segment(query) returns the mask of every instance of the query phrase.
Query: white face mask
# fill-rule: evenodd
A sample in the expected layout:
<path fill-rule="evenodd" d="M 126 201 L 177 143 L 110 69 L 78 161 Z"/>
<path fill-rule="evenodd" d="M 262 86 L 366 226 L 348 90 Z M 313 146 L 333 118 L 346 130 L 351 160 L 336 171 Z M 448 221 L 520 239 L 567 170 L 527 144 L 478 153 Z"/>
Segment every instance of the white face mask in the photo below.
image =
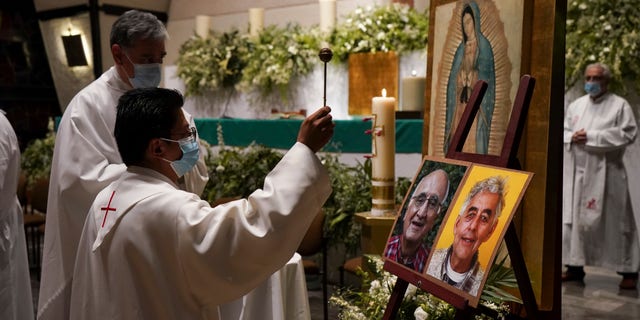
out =
<path fill-rule="evenodd" d="M 134 88 L 149 88 L 156 87 L 160 84 L 161 78 L 161 64 L 157 63 L 141 64 L 134 64 L 127 54 L 124 54 L 127 58 L 132 64 L 134 67 L 134 76 L 128 79 Z"/>

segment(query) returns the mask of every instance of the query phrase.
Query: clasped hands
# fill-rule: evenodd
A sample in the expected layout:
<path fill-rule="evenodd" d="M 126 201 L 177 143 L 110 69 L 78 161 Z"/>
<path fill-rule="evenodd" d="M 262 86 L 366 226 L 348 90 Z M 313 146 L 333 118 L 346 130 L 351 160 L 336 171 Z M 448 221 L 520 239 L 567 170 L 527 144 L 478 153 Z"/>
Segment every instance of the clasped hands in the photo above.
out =
<path fill-rule="evenodd" d="M 587 134 L 585 130 L 583 129 L 581 129 L 577 131 L 572 135 L 572 143 L 581 144 L 585 144 L 587 141 Z"/>

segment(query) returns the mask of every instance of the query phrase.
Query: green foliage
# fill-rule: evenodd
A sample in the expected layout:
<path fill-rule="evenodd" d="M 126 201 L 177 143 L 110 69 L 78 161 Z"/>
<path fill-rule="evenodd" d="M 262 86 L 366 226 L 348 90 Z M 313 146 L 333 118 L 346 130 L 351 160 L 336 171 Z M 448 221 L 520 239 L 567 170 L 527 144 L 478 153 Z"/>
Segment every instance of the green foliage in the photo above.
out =
<path fill-rule="evenodd" d="M 252 39 L 252 49 L 246 57 L 246 64 L 239 87 L 244 91 L 248 91 L 257 88 L 262 96 L 266 96 L 276 89 L 286 99 L 286 90 L 293 77 L 307 75 L 319 61 L 317 57 L 320 46 L 320 37 L 318 31 L 314 29 L 305 30 L 297 24 L 290 23 L 284 28 L 273 26 L 267 27 L 261 31 L 256 39 Z"/>
<path fill-rule="evenodd" d="M 371 162 L 368 158 L 364 163 L 359 163 L 354 167 L 347 166 L 339 162 L 337 155 L 327 154 L 322 157 L 322 162 L 329 172 L 333 192 L 329 199 L 325 202 L 324 209 L 326 217 L 325 220 L 325 236 L 328 240 L 330 246 L 344 244 L 348 252 L 354 253 L 359 246 L 361 232 L 360 225 L 354 222 L 354 213 L 369 211 L 371 208 L 371 201 L 372 197 L 371 188 Z"/>
<path fill-rule="evenodd" d="M 263 187 L 265 177 L 272 170 L 282 157 L 281 153 L 273 149 L 261 145 L 253 144 L 246 147 L 221 147 L 217 154 L 208 156 L 205 160 L 209 173 L 209 180 L 203 192 L 203 198 L 211 202 L 224 197 L 236 197 L 234 196 L 246 197 L 256 190 Z"/>
<path fill-rule="evenodd" d="M 358 289 L 344 289 L 338 291 L 330 297 L 330 302 L 340 308 L 339 319 L 352 320 L 359 319 L 381 319 L 383 315 L 391 293 L 397 280 L 396 276 L 391 274 L 383 269 L 383 262 L 379 255 L 365 255 L 366 271 L 360 270 L 359 275 L 362 280 L 362 286 Z M 400 306 L 396 319 L 404 320 L 445 319 L 455 319 L 456 310 L 453 306 L 422 290 L 412 285 L 409 285 Z M 509 287 L 517 287 L 513 270 L 505 266 L 505 257 L 500 262 L 492 267 L 487 279 L 480 301 L 481 305 L 496 313 L 498 318 L 504 319 L 509 312 L 509 307 L 505 302 L 509 301 L 522 302 L 500 288 Z M 486 314 L 475 315 L 475 319 L 489 319 Z"/>
<path fill-rule="evenodd" d="M 404 198 L 408 191 L 410 186 L 411 186 L 411 181 L 409 178 L 403 177 L 398 177 L 395 187 L 396 199 L 396 203 L 400 204 L 403 202 Z"/>
<path fill-rule="evenodd" d="M 621 89 L 623 93 L 627 91 L 622 80 L 629 79 L 635 81 L 636 89 L 640 90 L 640 7 L 636 0 L 620 0 L 616 1 L 604 0 L 569 0 L 567 9 L 566 34 L 566 52 L 565 89 L 567 90 L 582 80 L 587 65 L 596 62 L 606 63 L 611 69 L 613 78 L 610 89 Z"/>
<path fill-rule="evenodd" d="M 369 211 L 371 207 L 371 161 L 368 160 L 355 166 L 349 166 L 340 162 L 337 155 L 328 153 L 320 156 L 321 161 L 328 170 L 333 191 L 323 208 L 326 215 L 324 232 L 330 246 L 344 245 L 349 253 L 354 253 L 359 248 L 361 232 L 360 224 L 354 222 L 354 213 Z M 282 158 L 282 154 L 276 150 L 255 144 L 245 147 L 231 147 L 225 146 L 221 128 L 218 128 L 218 140 L 222 144 L 217 154 L 211 154 L 205 159 L 208 169 L 210 178 L 202 197 L 211 203 L 218 199 L 237 196 L 246 197 L 257 189 L 262 188 L 266 176 Z M 407 179 L 400 179 L 396 188 L 397 199 L 403 197 L 410 183 Z"/>
<path fill-rule="evenodd" d="M 55 140 L 55 134 L 53 130 L 53 121 L 50 121 L 49 126 L 49 131 L 43 139 L 36 139 L 30 142 L 21 155 L 21 170 L 26 174 L 27 180 L 27 187 L 42 179 L 49 179 L 54 148 Z"/>
<path fill-rule="evenodd" d="M 335 30 L 331 33 L 329 41 L 337 62 L 343 62 L 347 60 L 350 53 L 367 52 L 383 52 L 394 51 L 399 53 L 417 50 L 426 50 L 428 35 L 429 20 L 427 12 L 421 13 L 406 5 L 395 3 L 391 5 L 363 8 L 359 7 L 352 13 L 347 15 L 344 22 L 336 26 Z"/>
<path fill-rule="evenodd" d="M 304 28 L 295 23 L 290 23 L 283 27 L 272 25 L 265 28 L 254 38 L 235 30 L 223 33 L 212 31 L 207 38 L 194 36 L 181 45 L 178 60 L 178 76 L 185 82 L 186 90 L 185 95 L 200 95 L 205 92 L 226 89 L 233 89 L 245 92 L 257 91 L 263 98 L 274 92 L 278 92 L 285 102 L 289 98 L 287 92 L 288 86 L 295 77 L 307 75 L 319 63 L 318 54 L 323 36 L 317 27 Z M 399 53 L 426 48 L 427 41 L 428 17 L 427 13 L 419 13 L 406 5 L 394 4 L 389 6 L 364 9 L 358 9 L 348 17 L 347 23 L 337 26 L 330 36 L 329 42 L 335 57 L 332 61 L 344 62 L 350 52 L 360 52 L 395 51 Z"/>
<path fill-rule="evenodd" d="M 510 301 L 522 304 L 522 300 L 516 297 L 501 288 L 518 288 L 517 280 L 512 269 L 507 267 L 505 263 L 508 256 L 506 255 L 497 263 L 492 266 L 486 281 L 484 289 L 481 295 L 481 299 L 498 304 L 502 303 L 506 301 Z"/>
<path fill-rule="evenodd" d="M 233 89 L 241 79 L 243 70 L 247 63 L 247 54 L 252 49 L 247 35 L 240 34 L 237 29 L 230 32 L 220 33 L 215 31 L 211 32 L 209 37 L 205 38 L 194 36 L 181 45 L 179 52 L 177 75 L 185 82 L 185 96 L 200 95 L 205 91 L 214 91 L 224 89 Z"/>

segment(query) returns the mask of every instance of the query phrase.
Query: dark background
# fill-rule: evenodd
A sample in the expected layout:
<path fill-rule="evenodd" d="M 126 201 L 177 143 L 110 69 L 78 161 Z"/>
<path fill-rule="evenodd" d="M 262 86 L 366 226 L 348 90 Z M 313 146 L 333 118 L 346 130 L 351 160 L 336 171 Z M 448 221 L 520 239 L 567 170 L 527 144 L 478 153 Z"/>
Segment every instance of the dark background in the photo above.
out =
<path fill-rule="evenodd" d="M 4 110 L 16 133 L 22 151 L 31 140 L 44 137 L 48 130 L 47 126 L 50 118 L 59 116 L 61 113 L 46 54 L 43 43 L 33 1 L 1 1 L 0 6 L 0 109 Z"/>

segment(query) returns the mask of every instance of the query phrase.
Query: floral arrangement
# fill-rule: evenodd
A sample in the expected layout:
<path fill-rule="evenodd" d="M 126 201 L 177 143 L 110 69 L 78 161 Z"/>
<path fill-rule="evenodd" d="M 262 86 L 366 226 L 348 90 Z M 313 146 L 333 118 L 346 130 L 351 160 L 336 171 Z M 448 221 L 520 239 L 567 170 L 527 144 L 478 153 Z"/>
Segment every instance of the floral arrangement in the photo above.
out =
<path fill-rule="evenodd" d="M 276 91 L 286 100 L 288 87 L 294 77 L 307 75 L 318 63 L 318 53 L 322 42 L 326 41 L 333 52 L 335 62 L 345 62 L 349 53 L 362 52 L 395 51 L 399 53 L 426 48 L 428 31 L 428 15 L 402 4 L 395 4 L 387 6 L 360 8 L 348 16 L 346 22 L 337 26 L 326 40 L 318 27 L 304 28 L 297 24 L 289 23 L 284 28 L 273 25 L 265 28 L 254 38 L 235 30 L 223 33 L 212 31 L 207 38 L 194 36 L 181 45 L 177 62 L 178 70 L 177 75 L 185 82 L 186 90 L 185 95 L 200 95 L 205 92 L 231 88 L 244 92 L 257 91 L 262 98 Z"/>
<path fill-rule="evenodd" d="M 247 35 L 242 34 L 236 29 L 229 32 L 222 33 L 211 31 L 209 37 L 205 38 L 194 36 L 181 45 L 179 52 L 177 75 L 185 82 L 185 96 L 200 95 L 204 92 L 233 88 L 241 79 L 243 70 L 247 63 L 247 56 L 250 49 L 250 43 Z"/>
<path fill-rule="evenodd" d="M 343 62 L 347 60 L 350 53 L 369 52 L 383 52 L 394 51 L 398 53 L 416 50 L 426 50 L 428 35 L 429 20 L 427 12 L 421 13 L 404 4 L 395 3 L 387 6 L 366 7 L 366 8 L 359 7 L 352 13 L 346 16 L 345 21 L 337 26 L 330 36 L 329 42 L 337 61 Z"/>
<path fill-rule="evenodd" d="M 565 81 L 565 89 L 567 90 L 580 81 L 582 81 L 584 70 L 589 63 L 600 62 L 607 64 L 611 69 L 613 80 L 611 86 L 626 91 L 623 79 L 632 79 L 635 83 L 636 89 L 640 90 L 640 9 L 636 0 L 622 0 L 618 1 L 600 0 L 572 0 L 568 2 L 566 26 Z"/>
<path fill-rule="evenodd" d="M 278 91 L 282 96 L 286 98 L 286 90 L 293 77 L 307 75 L 317 63 L 320 44 L 320 38 L 318 29 L 304 29 L 297 24 L 290 24 L 283 28 L 272 25 L 267 27 L 260 32 L 257 38 L 251 44 L 252 48 L 246 58 L 246 66 L 242 71 L 243 75 L 239 86 L 242 91 L 249 91 L 255 88 L 259 90 L 262 96 L 266 96 L 274 90 Z"/>
<path fill-rule="evenodd" d="M 381 319 L 397 279 L 398 278 L 383 269 L 383 262 L 379 255 L 365 255 L 367 272 L 361 270 L 359 275 L 362 280 L 362 287 L 358 290 L 347 289 L 339 291 L 330 298 L 330 302 L 340 308 L 339 319 L 352 320 L 358 320 Z M 481 296 L 480 305 L 486 313 L 475 315 L 475 319 L 505 319 L 510 310 L 506 302 L 510 301 L 522 303 L 519 299 L 499 288 L 502 287 L 517 287 L 517 283 L 512 269 L 505 267 L 506 255 L 501 261 L 492 267 Z M 397 319 L 425 320 L 454 319 L 456 310 L 453 306 L 422 290 L 410 284 L 402 301 L 397 315 Z"/>

